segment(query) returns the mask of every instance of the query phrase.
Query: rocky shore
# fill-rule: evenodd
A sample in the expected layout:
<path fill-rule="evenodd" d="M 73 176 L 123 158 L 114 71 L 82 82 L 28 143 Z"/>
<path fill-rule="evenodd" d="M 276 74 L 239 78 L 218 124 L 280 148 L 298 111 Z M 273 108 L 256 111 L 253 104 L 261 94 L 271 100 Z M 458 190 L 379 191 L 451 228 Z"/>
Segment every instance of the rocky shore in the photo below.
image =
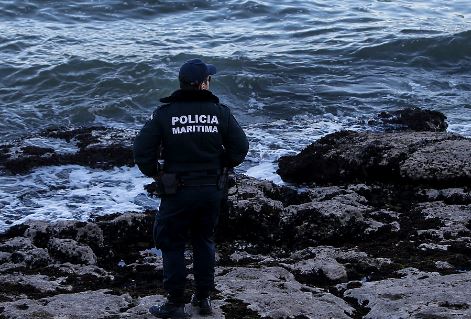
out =
<path fill-rule="evenodd" d="M 310 145 L 297 155 L 280 158 L 278 174 L 288 183 L 282 186 L 241 175 L 236 176 L 229 193 L 228 207 L 221 216 L 217 239 L 218 245 L 217 290 L 214 295 L 215 318 L 464 318 L 471 318 L 471 140 L 445 131 L 445 117 L 437 113 L 411 110 L 390 114 L 383 114 L 373 121 L 383 123 L 387 129 L 383 132 L 360 132 L 344 131 L 328 135 Z M 100 217 L 89 221 L 32 221 L 13 226 L 0 235 L 0 318 L 153 318 L 146 313 L 149 306 L 164 299 L 161 256 L 152 247 L 152 227 L 155 211 L 128 212 Z M 106 169 L 116 166 L 132 165 L 131 146 L 133 131 L 97 127 L 70 130 L 54 129 L 0 147 L 0 169 L 5 174 L 20 174 L 39 166 L 75 164 Z M 189 276 L 191 285 L 191 251 L 187 255 Z M 191 287 L 187 288 L 187 297 L 191 296 Z"/>

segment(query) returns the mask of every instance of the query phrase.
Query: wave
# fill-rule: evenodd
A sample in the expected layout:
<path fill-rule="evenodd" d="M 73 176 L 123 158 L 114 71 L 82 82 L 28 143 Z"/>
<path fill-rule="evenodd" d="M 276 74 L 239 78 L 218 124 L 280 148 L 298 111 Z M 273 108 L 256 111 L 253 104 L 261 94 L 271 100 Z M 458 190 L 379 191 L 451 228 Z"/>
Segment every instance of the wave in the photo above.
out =
<path fill-rule="evenodd" d="M 12 19 L 21 18 L 34 18 L 49 21 L 74 22 L 84 22 L 94 20 L 115 20 L 125 18 L 137 18 L 141 19 L 152 18 L 158 15 L 193 10 L 196 8 L 203 9 L 207 9 L 218 3 L 211 0 L 176 1 L 156 0 L 100 1 L 87 0 L 71 1 L 54 1 L 45 3 L 43 0 L 36 0 L 28 1 L 17 0 L 13 1 L 0 1 L 0 17 Z"/>
<path fill-rule="evenodd" d="M 375 46 L 365 47 L 359 49 L 353 53 L 353 56 L 360 59 L 371 59 L 386 60 L 409 63 L 414 66 L 419 66 L 435 64 L 451 64 L 459 62 L 471 62 L 471 29 L 454 35 L 445 35 L 434 37 L 428 37 L 401 39 Z"/>
<path fill-rule="evenodd" d="M 107 0 L 97 1 L 89 0 L 67 1 L 56 1 L 46 2 L 42 0 L 31 0 L 26 2 L 21 0 L 10 1 L 6 0 L 0 0 L 0 18 L 15 19 L 24 18 L 66 23 L 97 21 L 109 21 L 127 19 L 152 19 L 158 16 L 185 13 L 203 12 L 205 14 L 196 18 L 208 21 L 223 20 L 229 17 L 234 19 L 239 18 L 261 17 L 278 22 L 280 17 L 287 16 L 293 17 L 299 15 L 306 15 L 310 13 L 313 6 L 325 6 L 318 3 L 301 3 L 295 0 L 282 3 L 272 3 L 260 0 L 229 1 L 203 0 L 137 0 L 119 1 Z"/>

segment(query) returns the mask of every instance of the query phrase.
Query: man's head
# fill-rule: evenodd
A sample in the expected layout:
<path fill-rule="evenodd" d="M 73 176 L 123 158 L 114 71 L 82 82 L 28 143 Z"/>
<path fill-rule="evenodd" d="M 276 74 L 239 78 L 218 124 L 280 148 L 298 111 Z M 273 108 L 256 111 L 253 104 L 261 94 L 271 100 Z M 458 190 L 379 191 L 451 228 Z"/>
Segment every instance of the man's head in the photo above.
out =
<path fill-rule="evenodd" d="M 179 74 L 180 87 L 183 89 L 192 89 L 205 90 L 209 89 L 209 83 L 212 75 L 216 74 L 216 70 L 215 66 L 210 64 L 206 64 L 199 59 L 194 59 L 186 62 L 182 65 L 180 69 Z"/>

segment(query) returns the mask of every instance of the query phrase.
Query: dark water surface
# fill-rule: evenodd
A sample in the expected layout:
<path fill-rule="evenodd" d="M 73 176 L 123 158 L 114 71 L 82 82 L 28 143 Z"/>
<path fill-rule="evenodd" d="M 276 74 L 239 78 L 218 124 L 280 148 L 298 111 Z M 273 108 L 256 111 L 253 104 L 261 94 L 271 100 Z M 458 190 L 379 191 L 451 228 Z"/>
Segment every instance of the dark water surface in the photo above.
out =
<path fill-rule="evenodd" d="M 0 1 L 0 142 L 53 125 L 77 125 L 102 124 L 109 126 L 139 128 L 158 103 L 159 98 L 169 94 L 179 85 L 176 79 L 179 66 L 188 59 L 198 57 L 216 65 L 220 71 L 212 83 L 212 89 L 234 112 L 247 131 L 251 141 L 250 155 L 242 169 L 252 175 L 276 180 L 273 161 L 282 154 L 296 151 L 322 135 L 343 128 L 363 129 L 367 120 L 380 111 L 412 106 L 418 106 L 442 111 L 448 116 L 449 130 L 471 136 L 471 6 L 469 1 L 308 1 L 203 1 L 54 1 L 36 0 L 32 1 Z M 11 181 L 10 188 L 20 187 Z M 8 193 L 5 185 L 1 192 Z"/>

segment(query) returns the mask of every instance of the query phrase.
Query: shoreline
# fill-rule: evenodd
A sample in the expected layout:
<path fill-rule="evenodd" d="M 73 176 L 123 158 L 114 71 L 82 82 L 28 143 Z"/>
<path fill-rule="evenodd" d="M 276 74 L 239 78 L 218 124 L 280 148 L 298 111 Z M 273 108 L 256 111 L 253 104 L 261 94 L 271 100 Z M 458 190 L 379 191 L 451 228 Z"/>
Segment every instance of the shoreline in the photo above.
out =
<path fill-rule="evenodd" d="M 344 131 L 328 135 L 312 144 L 296 155 L 280 158 L 280 176 L 296 185 L 279 185 L 239 174 L 230 192 L 228 209 L 221 214 L 217 238 L 218 250 L 217 285 L 214 297 L 215 318 L 390 318 L 394 316 L 471 316 L 471 202 L 470 139 L 444 132 L 442 125 L 434 125 L 436 131 L 405 131 L 402 123 L 399 130 L 381 133 Z M 0 318 L 50 317 L 57 316 L 88 318 L 151 318 L 146 309 L 163 298 L 161 277 L 162 259 L 152 251 L 151 227 L 155 210 L 141 213 L 123 213 L 98 217 L 93 221 L 32 221 L 12 227 L 0 235 L 0 276 L 4 285 L 0 297 Z M 129 131 L 103 128 L 87 128 L 70 131 L 51 130 L 44 133 L 47 137 L 74 143 L 76 151 L 60 155 L 54 149 L 17 145 L 3 146 L 0 157 L 3 167 L 14 172 L 23 172 L 49 161 L 59 165 L 75 163 L 103 168 L 132 164 L 129 148 L 132 135 Z M 11 149 L 19 150 L 14 157 L 5 157 Z M 185 257 L 191 262 L 191 252 Z M 189 284 L 187 298 L 192 293 Z"/>

